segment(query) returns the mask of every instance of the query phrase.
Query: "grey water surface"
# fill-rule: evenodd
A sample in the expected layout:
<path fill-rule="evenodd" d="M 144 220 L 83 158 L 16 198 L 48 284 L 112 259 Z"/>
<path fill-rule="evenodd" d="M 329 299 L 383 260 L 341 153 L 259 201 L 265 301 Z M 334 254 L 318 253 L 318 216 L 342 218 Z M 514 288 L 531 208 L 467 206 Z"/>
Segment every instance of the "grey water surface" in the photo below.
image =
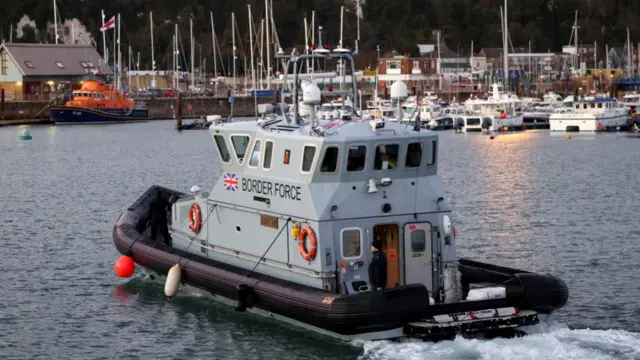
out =
<path fill-rule="evenodd" d="M 577 134 L 571 139 L 544 131 L 499 135 L 493 139 L 481 134 L 440 133 L 439 171 L 454 209 L 453 221 L 458 233 L 458 255 L 561 276 L 570 288 L 568 305 L 551 317 L 550 325 L 525 338 L 486 341 L 461 339 L 434 344 L 377 342 L 343 343 L 250 314 L 239 314 L 198 294 L 184 294 L 168 301 L 160 284 L 145 279 L 139 270 L 133 279 L 119 279 L 112 268 L 119 255 L 112 244 L 112 227 L 117 216 L 151 185 L 159 184 L 185 191 L 195 184 L 209 189 L 219 174 L 214 147 L 207 130 L 176 132 L 170 120 L 134 124 L 30 127 L 34 140 L 18 141 L 19 127 L 0 127 L 0 242 L 2 249 L 0 256 L 0 359 L 391 359 L 395 358 L 536 359 L 557 358 L 640 359 L 640 276 L 637 270 L 640 265 L 640 139 L 624 133 L 602 134 Z"/>

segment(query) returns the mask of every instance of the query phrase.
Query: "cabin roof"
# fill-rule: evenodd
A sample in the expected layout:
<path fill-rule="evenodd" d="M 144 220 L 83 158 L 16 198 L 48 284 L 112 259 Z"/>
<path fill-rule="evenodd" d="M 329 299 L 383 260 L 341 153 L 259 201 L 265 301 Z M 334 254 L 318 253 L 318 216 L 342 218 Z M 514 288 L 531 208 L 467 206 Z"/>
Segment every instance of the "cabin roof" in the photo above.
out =
<path fill-rule="evenodd" d="M 617 102 L 617 100 L 613 98 L 594 98 L 592 99 L 583 99 L 577 102 L 584 103 L 588 103 L 607 102 Z"/>
<path fill-rule="evenodd" d="M 349 121 L 341 120 L 333 121 L 321 121 L 319 122 L 324 132 L 324 136 L 316 134 L 311 128 L 308 123 L 293 129 L 286 124 L 280 123 L 267 126 L 263 128 L 257 125 L 256 121 L 245 121 L 241 122 L 217 124 L 211 125 L 210 129 L 219 130 L 223 130 L 229 133 L 246 133 L 260 131 L 282 137 L 292 138 L 295 137 L 322 140 L 329 142 L 345 142 L 364 141 L 378 139 L 387 141 L 422 138 L 429 135 L 436 136 L 435 132 L 423 129 L 418 132 L 413 130 L 413 126 L 390 121 L 384 121 L 384 127 L 374 131 L 370 121 L 360 120 L 353 120 Z"/>

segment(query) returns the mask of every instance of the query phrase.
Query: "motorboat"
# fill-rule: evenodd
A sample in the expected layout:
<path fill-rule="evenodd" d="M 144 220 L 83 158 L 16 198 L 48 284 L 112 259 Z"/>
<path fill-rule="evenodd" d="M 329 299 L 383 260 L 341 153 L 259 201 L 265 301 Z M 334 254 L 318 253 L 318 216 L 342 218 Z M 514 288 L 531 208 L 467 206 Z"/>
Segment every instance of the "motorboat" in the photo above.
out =
<path fill-rule="evenodd" d="M 457 257 L 457 236 L 453 219 L 453 211 L 438 173 L 440 140 L 437 132 L 382 119 L 342 119 L 320 122 L 313 109 L 321 103 L 322 93 L 313 82 L 305 87 L 300 98 L 312 110 L 308 120 L 298 115 L 298 101 L 293 101 L 294 114 L 254 121 L 211 124 L 209 129 L 213 143 L 212 162 L 220 165 L 222 173 L 208 192 L 195 185 L 188 191 L 153 185 L 116 218 L 113 230 L 114 245 L 122 255 L 115 267 L 119 276 L 130 277 L 133 267 L 140 265 L 149 276 L 164 283 L 165 296 L 172 297 L 184 286 L 205 290 L 215 300 L 234 307 L 237 312 L 250 312 L 347 341 L 413 338 L 431 340 L 483 334 L 523 331 L 521 327 L 540 323 L 568 301 L 568 287 L 556 276 Z M 278 57 L 287 62 L 287 68 L 300 68 L 304 62 L 339 60 L 355 72 L 354 52 L 343 49 L 329 50 L 320 45 L 312 53 Z M 150 205 L 157 196 L 169 199 L 168 221 L 172 242 L 151 241 L 148 224 Z M 398 108 L 409 92 L 400 80 L 391 86 L 390 96 Z M 292 73 L 294 98 L 301 94 L 296 72 Z M 385 258 L 385 265 L 369 271 L 374 258 Z M 380 249 L 372 253 L 372 244 Z M 355 79 L 351 91 L 356 92 Z"/>

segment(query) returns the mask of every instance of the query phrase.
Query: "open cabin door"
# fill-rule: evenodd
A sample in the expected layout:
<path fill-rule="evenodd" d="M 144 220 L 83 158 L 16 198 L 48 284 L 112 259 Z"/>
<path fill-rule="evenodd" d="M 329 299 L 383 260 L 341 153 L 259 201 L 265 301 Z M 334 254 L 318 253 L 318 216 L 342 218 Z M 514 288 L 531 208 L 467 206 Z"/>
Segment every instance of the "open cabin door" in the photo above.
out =
<path fill-rule="evenodd" d="M 429 291 L 433 298 L 433 284 L 438 282 L 438 275 L 435 270 L 433 258 L 434 249 L 432 232 L 432 228 L 430 223 L 418 223 L 406 224 L 404 227 L 404 278 L 406 285 L 413 284 L 423 284 Z"/>

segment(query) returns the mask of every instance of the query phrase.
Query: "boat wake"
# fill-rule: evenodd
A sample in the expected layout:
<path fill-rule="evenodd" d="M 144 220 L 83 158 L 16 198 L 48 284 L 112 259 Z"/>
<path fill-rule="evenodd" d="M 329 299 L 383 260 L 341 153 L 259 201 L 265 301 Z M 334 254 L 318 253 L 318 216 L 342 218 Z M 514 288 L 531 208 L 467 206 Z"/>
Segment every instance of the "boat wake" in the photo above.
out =
<path fill-rule="evenodd" d="M 566 325 L 550 320 L 548 324 L 541 324 L 524 328 L 528 335 L 523 337 L 513 338 L 498 338 L 491 340 L 487 340 L 456 338 L 455 340 L 430 343 L 412 341 L 394 342 L 387 341 L 371 342 L 353 342 L 357 346 L 362 346 L 364 351 L 358 360 L 399 359 L 489 359 L 493 360 L 504 359 L 514 360 L 525 359 L 608 359 L 640 359 L 640 334 L 622 330 L 607 330 L 571 329 Z"/>

